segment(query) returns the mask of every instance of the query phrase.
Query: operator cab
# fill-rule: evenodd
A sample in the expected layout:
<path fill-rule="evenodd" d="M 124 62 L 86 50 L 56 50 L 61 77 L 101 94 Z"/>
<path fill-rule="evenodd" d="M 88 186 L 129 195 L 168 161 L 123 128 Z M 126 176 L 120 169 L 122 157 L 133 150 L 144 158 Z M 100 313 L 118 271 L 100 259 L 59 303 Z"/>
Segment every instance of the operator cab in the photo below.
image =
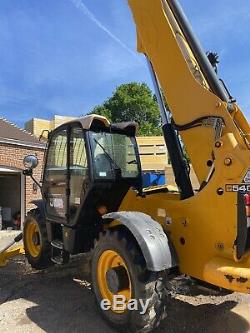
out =
<path fill-rule="evenodd" d="M 44 170 L 42 192 L 45 203 L 45 209 L 46 221 L 71 227 L 82 225 L 96 227 L 102 220 L 101 216 L 107 212 L 116 211 L 131 186 L 139 190 L 141 186 L 141 168 L 139 154 L 135 136 L 137 125 L 133 123 L 110 124 L 106 118 L 96 115 L 90 115 L 60 126 L 50 134 Z"/>

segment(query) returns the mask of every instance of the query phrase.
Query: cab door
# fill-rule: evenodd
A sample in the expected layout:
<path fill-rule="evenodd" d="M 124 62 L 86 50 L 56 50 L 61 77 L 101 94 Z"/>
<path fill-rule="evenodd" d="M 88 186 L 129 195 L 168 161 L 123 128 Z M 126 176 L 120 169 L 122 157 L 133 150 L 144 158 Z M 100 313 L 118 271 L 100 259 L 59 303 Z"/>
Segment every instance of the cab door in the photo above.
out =
<path fill-rule="evenodd" d="M 74 224 L 76 220 L 81 206 L 86 197 L 87 192 L 89 184 L 89 174 L 87 153 L 86 144 L 86 139 L 84 131 L 81 127 L 76 125 L 71 127 L 70 131 L 69 158 L 69 196 L 68 200 L 69 214 L 69 218 L 68 222 L 71 224 Z"/>
<path fill-rule="evenodd" d="M 46 216 L 49 220 L 57 221 L 61 223 L 67 223 L 68 203 L 68 145 L 69 129 L 66 125 L 54 132 L 53 136 L 51 137 L 48 149 L 45 168 L 44 172 L 43 187 L 43 196 L 45 200 L 45 204 Z"/>
<path fill-rule="evenodd" d="M 46 164 L 44 175 L 43 194 L 45 199 L 46 215 L 47 219 L 65 224 L 73 224 L 77 217 L 81 205 L 85 197 L 86 191 L 88 184 L 89 174 L 87 156 L 85 134 L 79 123 L 73 123 L 59 128 L 52 136 L 48 149 Z"/>

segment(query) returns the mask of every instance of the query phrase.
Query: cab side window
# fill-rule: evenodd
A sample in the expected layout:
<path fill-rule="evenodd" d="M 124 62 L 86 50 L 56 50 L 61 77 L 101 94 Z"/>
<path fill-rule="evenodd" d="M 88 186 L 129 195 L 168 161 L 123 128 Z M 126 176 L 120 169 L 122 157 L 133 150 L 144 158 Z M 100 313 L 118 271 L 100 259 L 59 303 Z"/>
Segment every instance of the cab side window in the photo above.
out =
<path fill-rule="evenodd" d="M 84 135 L 82 128 L 78 127 L 74 127 L 71 129 L 70 142 L 70 167 L 69 165 L 70 173 L 70 196 L 69 201 L 70 215 L 71 219 L 73 219 L 78 208 L 81 203 L 81 198 L 83 198 L 86 187 L 86 182 L 88 178 L 88 166 Z"/>
<path fill-rule="evenodd" d="M 45 180 L 48 181 L 53 181 L 57 180 L 58 176 L 60 178 L 66 178 L 67 168 L 67 133 L 66 128 L 55 135 L 52 139 L 49 148 L 45 173 Z"/>
<path fill-rule="evenodd" d="M 65 218 L 67 211 L 67 198 L 66 194 L 67 180 L 67 129 L 63 129 L 56 133 L 55 133 L 51 139 L 48 149 L 47 161 L 45 169 L 44 178 L 45 187 L 44 189 L 46 196 L 46 210 L 49 215 L 58 218 Z"/>

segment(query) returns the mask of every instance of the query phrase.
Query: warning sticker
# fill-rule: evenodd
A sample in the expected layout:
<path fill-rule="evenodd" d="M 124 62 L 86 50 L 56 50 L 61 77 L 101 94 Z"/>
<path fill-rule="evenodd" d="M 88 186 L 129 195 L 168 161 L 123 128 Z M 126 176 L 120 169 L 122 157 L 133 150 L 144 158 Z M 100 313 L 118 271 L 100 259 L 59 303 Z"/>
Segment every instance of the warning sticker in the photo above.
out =
<path fill-rule="evenodd" d="M 250 170 L 249 168 L 244 178 L 244 182 L 246 183 L 250 183 Z"/>

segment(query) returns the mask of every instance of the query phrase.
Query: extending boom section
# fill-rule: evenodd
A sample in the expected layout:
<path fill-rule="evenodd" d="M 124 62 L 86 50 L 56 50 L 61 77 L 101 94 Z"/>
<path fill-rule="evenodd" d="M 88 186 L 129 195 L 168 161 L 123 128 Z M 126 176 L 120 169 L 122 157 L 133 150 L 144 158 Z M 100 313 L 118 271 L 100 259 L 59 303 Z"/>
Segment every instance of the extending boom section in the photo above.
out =
<path fill-rule="evenodd" d="M 136 23 L 138 38 L 138 51 L 144 53 L 152 64 L 170 108 L 176 128 L 179 132 L 183 140 L 200 184 L 205 184 L 212 173 L 211 167 L 214 163 L 214 152 L 215 142 L 220 140 L 221 136 L 232 132 L 237 142 L 244 147 L 248 147 L 249 125 L 236 104 L 231 100 L 217 77 L 194 35 L 177 1 L 173 0 L 149 0 L 145 1 L 135 0 L 128 0 Z"/>

